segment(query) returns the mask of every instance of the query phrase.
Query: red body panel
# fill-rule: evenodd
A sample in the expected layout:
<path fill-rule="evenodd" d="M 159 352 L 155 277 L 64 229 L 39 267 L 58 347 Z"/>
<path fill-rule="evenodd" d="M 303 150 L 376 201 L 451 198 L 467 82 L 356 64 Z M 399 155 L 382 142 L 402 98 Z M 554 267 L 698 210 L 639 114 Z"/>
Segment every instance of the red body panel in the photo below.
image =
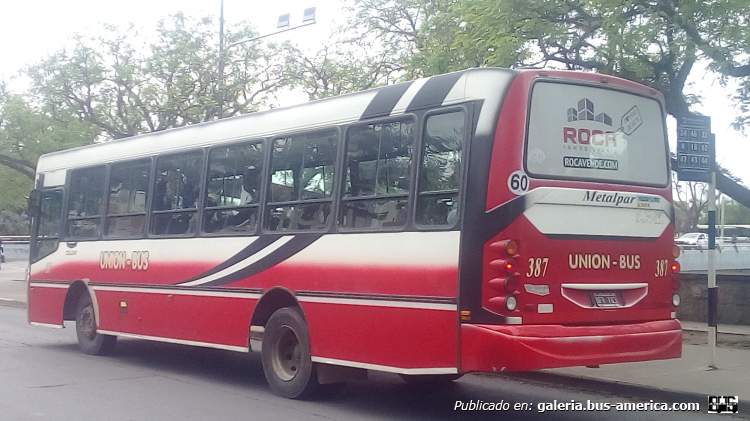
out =
<path fill-rule="evenodd" d="M 380 307 L 370 306 L 303 303 L 303 309 L 309 324 L 311 336 L 311 348 L 313 356 L 407 369 L 444 367 L 455 368 L 457 363 L 456 346 L 456 311 Z"/>
<path fill-rule="evenodd" d="M 63 309 L 65 298 L 67 292 L 67 288 L 51 288 L 29 287 L 27 298 L 29 309 L 33 307 L 34 311 L 28 311 L 28 321 L 31 323 L 40 323 L 63 326 Z"/>
<path fill-rule="evenodd" d="M 232 346 L 241 347 L 248 347 L 249 321 L 257 300 L 226 297 L 213 297 L 158 293 L 98 291 L 96 295 L 99 306 L 99 329 L 116 332 Z M 121 302 L 127 302 L 127 310 L 123 311 L 120 306 Z"/>
<path fill-rule="evenodd" d="M 682 329 L 677 319 L 633 324 L 602 326 L 561 326 L 557 325 L 529 326 L 461 325 L 461 371 L 515 371 L 572 366 L 582 366 L 674 358 L 681 357 Z"/>
<path fill-rule="evenodd" d="M 367 266 L 303 265 L 282 263 L 254 276 L 226 285 L 235 288 L 260 288 L 266 290 L 280 285 L 282 279 L 284 288 L 291 290 L 324 291 L 419 296 L 454 297 L 457 289 L 457 267 L 391 267 Z M 168 286 L 188 279 L 216 266 L 219 262 L 200 263 L 196 262 L 169 262 L 155 263 L 145 271 L 100 269 L 98 262 L 75 261 L 54 266 L 49 273 L 33 273 L 29 276 L 32 281 L 50 279 L 72 281 L 85 278 L 94 283 L 121 283 L 133 286 L 144 285 L 159 285 Z"/>
<path fill-rule="evenodd" d="M 523 238 L 519 243 L 519 255 L 516 260 L 519 283 L 517 291 L 518 309 L 506 315 L 522 317 L 525 324 L 594 323 L 619 323 L 669 319 L 675 310 L 671 302 L 673 292 L 671 272 L 656 276 L 656 261 L 661 260 L 673 261 L 671 229 L 667 230 L 661 237 L 651 242 L 549 239 L 535 229 L 524 216 L 490 240 L 484 247 L 484 264 L 483 289 L 483 305 L 492 310 L 489 299 L 497 294 L 489 284 L 489 280 L 500 275 L 499 271 L 493 271 L 490 267 L 490 261 L 500 256 L 490 248 L 490 243 L 510 238 Z M 606 309 L 582 307 L 563 297 L 560 285 L 566 283 L 599 283 L 605 291 L 607 284 L 634 283 L 648 283 L 648 295 L 631 307 Z M 569 268 L 570 253 L 609 255 L 614 256 L 639 256 L 639 269 L 626 269 L 583 269 L 573 270 Z M 542 256 L 549 258 L 545 277 L 526 276 L 529 272 L 529 258 Z M 527 292 L 524 287 L 526 285 L 549 285 L 550 295 L 540 296 Z M 555 312 L 546 314 L 537 312 L 538 304 L 553 303 Z"/>

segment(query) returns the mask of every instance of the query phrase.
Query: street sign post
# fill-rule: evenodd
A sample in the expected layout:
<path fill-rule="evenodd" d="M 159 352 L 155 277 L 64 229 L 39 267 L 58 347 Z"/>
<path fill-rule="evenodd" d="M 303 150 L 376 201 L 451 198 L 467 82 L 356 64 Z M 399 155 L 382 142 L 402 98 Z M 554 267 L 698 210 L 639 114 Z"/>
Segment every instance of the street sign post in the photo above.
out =
<path fill-rule="evenodd" d="M 710 117 L 688 113 L 676 115 L 677 123 L 677 173 L 679 181 L 694 181 L 710 183 L 711 179 L 710 174 L 713 169 L 715 158 L 715 146 L 711 134 Z"/>
<path fill-rule="evenodd" d="M 716 178 L 715 173 L 715 136 L 711 133 L 710 122 L 710 117 L 688 113 L 676 115 L 677 123 L 677 176 L 680 181 L 693 181 L 709 183 L 708 196 L 708 216 L 709 234 L 708 257 L 708 312 L 707 317 L 710 358 L 709 368 L 717 369 L 715 361 L 718 317 L 718 290 L 716 282 L 715 263 L 716 256 L 715 243 L 715 213 L 716 208 L 715 197 Z"/>

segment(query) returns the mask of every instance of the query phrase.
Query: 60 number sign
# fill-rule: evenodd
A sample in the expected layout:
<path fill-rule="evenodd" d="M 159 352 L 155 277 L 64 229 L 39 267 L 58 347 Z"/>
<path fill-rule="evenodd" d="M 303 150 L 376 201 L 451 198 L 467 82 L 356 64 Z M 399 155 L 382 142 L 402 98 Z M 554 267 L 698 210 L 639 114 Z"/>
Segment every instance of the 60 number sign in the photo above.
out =
<path fill-rule="evenodd" d="M 508 179 L 508 187 L 510 191 L 516 195 L 523 195 L 528 191 L 529 187 L 529 179 L 525 172 L 521 170 L 517 170 L 510 175 Z"/>

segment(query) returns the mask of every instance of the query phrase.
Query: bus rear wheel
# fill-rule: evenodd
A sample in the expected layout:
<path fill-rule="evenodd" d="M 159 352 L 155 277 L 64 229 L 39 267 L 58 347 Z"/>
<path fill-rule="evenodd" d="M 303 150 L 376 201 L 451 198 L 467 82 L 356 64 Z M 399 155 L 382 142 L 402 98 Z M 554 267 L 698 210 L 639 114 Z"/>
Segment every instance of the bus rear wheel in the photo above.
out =
<path fill-rule="evenodd" d="M 263 337 L 262 352 L 262 363 L 266 379 L 274 392 L 281 397 L 290 398 L 304 398 L 313 396 L 319 389 L 316 366 L 311 360 L 311 355 L 309 341 L 309 331 L 299 308 L 293 307 L 286 307 L 275 311 L 268 320 Z"/>
<path fill-rule="evenodd" d="M 76 309 L 76 329 L 77 337 L 80 349 L 85 353 L 93 355 L 106 355 L 110 353 L 115 345 L 117 337 L 115 336 L 101 334 L 97 332 L 97 328 L 95 314 L 92 301 L 88 294 L 82 294 L 78 301 Z"/>

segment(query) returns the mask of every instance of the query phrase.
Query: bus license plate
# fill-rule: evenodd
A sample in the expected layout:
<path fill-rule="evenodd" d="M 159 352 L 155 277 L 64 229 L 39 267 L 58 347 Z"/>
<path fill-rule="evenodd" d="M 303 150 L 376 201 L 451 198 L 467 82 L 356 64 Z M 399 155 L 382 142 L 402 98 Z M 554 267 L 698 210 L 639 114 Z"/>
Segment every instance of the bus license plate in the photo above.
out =
<path fill-rule="evenodd" d="M 613 292 L 594 292 L 592 293 L 594 304 L 598 307 L 617 307 L 621 306 L 618 295 Z"/>

